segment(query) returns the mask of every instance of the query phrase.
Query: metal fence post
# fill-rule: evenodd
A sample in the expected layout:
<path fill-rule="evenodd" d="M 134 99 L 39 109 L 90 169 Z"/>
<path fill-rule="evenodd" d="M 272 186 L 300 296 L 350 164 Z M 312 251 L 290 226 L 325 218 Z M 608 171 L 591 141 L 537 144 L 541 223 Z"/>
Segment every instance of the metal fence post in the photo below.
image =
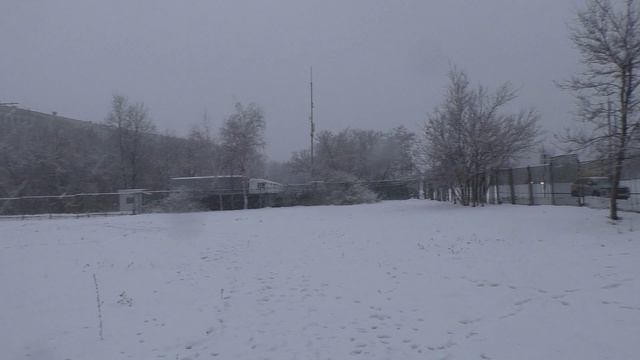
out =
<path fill-rule="evenodd" d="M 513 174 L 513 168 L 509 168 L 509 183 L 510 189 L 511 203 L 515 205 L 516 204 L 515 193 L 514 183 Z"/>
<path fill-rule="evenodd" d="M 548 166 L 549 170 L 549 181 L 551 192 L 551 201 L 552 205 L 556 205 L 555 192 L 554 180 L 553 171 L 553 160 L 551 159 Z"/>
<path fill-rule="evenodd" d="M 496 204 L 501 204 L 500 191 L 499 171 L 498 169 L 495 169 L 495 188 L 496 200 Z"/>
<path fill-rule="evenodd" d="M 489 190 L 489 182 L 487 178 L 487 172 L 485 171 L 482 173 L 480 186 L 481 196 L 481 205 L 483 206 L 487 204 L 488 202 L 488 194 L 487 194 Z"/>
<path fill-rule="evenodd" d="M 530 166 L 527 166 L 527 177 L 528 185 L 529 201 L 529 205 L 534 205 L 532 177 L 531 170 Z"/>
<path fill-rule="evenodd" d="M 470 194 L 471 206 L 473 207 L 477 206 L 477 196 L 478 198 L 477 189 L 477 174 L 475 174 L 472 178 L 470 182 Z"/>

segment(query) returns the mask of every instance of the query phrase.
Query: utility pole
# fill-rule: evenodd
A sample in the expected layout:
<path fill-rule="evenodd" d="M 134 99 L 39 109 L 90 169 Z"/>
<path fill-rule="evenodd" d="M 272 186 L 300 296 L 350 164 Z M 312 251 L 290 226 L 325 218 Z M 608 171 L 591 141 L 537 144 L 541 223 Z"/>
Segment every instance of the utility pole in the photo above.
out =
<path fill-rule="evenodd" d="M 313 77 L 312 66 L 310 69 L 310 180 L 313 181 L 314 173 L 314 138 L 315 126 L 313 116 L 314 103 L 313 100 Z"/>

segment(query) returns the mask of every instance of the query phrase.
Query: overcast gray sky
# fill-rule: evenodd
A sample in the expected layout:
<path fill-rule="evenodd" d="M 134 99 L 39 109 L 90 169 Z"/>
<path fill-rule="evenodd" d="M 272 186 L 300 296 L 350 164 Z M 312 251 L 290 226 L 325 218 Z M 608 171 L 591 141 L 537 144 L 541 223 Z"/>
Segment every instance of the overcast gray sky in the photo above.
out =
<path fill-rule="evenodd" d="M 216 128 L 232 110 L 235 101 L 258 103 L 266 111 L 268 154 L 273 159 L 286 160 L 292 151 L 308 147 L 308 88 L 309 66 L 313 64 L 317 128 L 335 130 L 346 128 L 388 129 L 402 124 L 417 132 L 430 110 L 440 102 L 451 62 L 468 72 L 472 80 L 493 87 L 508 80 L 521 90 L 516 106 L 537 108 L 542 116 L 542 124 L 551 134 L 571 124 L 572 96 L 556 88 L 552 81 L 566 79 L 578 68 L 578 56 L 568 39 L 567 27 L 580 0 L 242 0 L 2 0 L 0 15 L 0 101 L 17 101 L 24 107 L 90 121 L 102 121 L 108 113 L 112 94 L 120 93 L 147 105 L 158 128 L 183 134 L 207 112 Z"/>

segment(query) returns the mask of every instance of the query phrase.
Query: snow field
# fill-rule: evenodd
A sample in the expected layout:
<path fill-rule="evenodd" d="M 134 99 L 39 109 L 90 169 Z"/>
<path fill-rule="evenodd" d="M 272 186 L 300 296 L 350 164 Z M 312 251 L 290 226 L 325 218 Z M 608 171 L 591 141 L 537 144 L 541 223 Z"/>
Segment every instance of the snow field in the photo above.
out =
<path fill-rule="evenodd" d="M 550 359 L 630 359 L 638 357 L 640 326 L 640 214 L 622 214 L 626 218 L 615 225 L 608 222 L 605 211 L 570 207 L 490 206 L 476 209 L 456 207 L 449 204 L 415 200 L 386 202 L 371 205 L 308 207 L 183 214 L 161 214 L 85 219 L 0 221 L 0 284 L 2 291 L 0 313 L 0 347 L 7 359 Z"/>

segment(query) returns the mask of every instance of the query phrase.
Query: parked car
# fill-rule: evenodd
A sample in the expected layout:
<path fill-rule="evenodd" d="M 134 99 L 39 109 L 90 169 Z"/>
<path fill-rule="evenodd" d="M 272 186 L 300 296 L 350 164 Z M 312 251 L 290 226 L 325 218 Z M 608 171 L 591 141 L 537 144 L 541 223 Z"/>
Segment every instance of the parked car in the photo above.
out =
<path fill-rule="evenodd" d="M 611 181 L 606 177 L 584 177 L 582 178 L 578 178 L 571 186 L 571 195 L 576 197 L 581 196 L 594 196 L 609 197 L 611 190 Z M 619 186 L 617 189 L 617 199 L 628 199 L 630 196 L 630 191 L 628 187 L 624 186 Z"/>

